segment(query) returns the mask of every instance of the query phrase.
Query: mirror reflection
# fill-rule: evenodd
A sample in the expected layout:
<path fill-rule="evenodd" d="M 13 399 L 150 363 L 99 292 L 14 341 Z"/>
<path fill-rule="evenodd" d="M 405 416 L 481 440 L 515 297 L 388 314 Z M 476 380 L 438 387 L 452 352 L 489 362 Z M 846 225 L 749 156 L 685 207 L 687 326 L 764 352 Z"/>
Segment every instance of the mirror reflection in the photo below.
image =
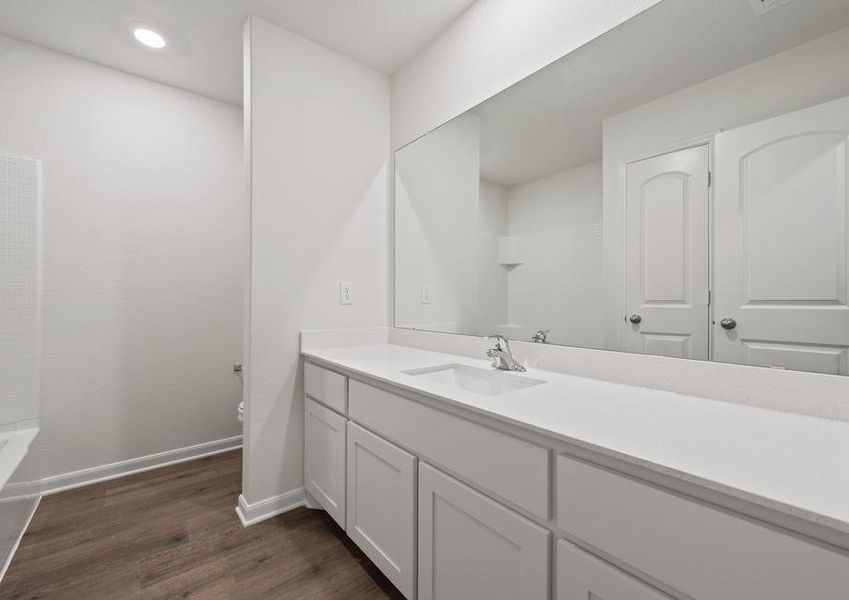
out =
<path fill-rule="evenodd" d="M 514 339 L 836 374 L 849 375 L 849 194 L 847 190 L 849 122 L 849 4 L 843 0 L 664 2 L 397 151 L 395 165 L 395 326 L 477 335 L 499 334 Z"/>

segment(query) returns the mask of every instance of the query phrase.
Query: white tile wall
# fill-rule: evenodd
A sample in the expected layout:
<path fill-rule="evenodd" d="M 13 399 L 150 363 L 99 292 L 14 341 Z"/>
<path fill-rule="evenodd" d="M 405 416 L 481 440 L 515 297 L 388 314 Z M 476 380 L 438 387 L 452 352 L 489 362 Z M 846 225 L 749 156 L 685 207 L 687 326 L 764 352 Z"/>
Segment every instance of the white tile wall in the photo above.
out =
<path fill-rule="evenodd" d="M 39 402 L 40 338 L 40 216 L 41 166 L 39 160 L 0 153 L 0 368 L 3 384 L 0 388 L 0 426 L 37 418 Z"/>

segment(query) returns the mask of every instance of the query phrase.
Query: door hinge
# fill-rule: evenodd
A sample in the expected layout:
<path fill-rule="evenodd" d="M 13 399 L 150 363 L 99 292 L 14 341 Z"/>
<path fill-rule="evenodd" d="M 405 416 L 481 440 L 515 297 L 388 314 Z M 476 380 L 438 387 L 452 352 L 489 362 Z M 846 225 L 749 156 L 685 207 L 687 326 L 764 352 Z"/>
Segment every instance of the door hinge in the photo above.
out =
<path fill-rule="evenodd" d="M 707 176 L 707 186 L 710 187 L 712 186 L 712 172 L 710 171 L 708 171 Z"/>
<path fill-rule="evenodd" d="M 713 291 L 709 290 L 707 292 L 707 305 L 710 306 L 712 301 L 712 292 Z"/>

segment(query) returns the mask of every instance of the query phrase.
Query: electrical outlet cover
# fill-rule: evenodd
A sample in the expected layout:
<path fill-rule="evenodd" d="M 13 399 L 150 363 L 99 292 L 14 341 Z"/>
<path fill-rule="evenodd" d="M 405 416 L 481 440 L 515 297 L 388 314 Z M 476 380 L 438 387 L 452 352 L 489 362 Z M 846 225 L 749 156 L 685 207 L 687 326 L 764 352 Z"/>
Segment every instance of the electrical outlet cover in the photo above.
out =
<path fill-rule="evenodd" d="M 350 305 L 354 303 L 354 286 L 353 282 L 340 282 L 340 304 L 345 305 Z"/>
<path fill-rule="evenodd" d="M 421 304 L 432 304 L 433 300 L 434 288 L 434 284 L 421 284 Z"/>

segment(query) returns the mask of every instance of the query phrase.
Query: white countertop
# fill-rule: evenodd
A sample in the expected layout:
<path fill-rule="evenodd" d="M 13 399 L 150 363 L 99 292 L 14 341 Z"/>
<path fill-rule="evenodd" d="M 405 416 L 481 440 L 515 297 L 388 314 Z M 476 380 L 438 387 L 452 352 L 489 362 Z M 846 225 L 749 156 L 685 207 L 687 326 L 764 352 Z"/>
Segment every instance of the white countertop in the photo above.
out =
<path fill-rule="evenodd" d="M 453 363 L 489 368 L 489 361 L 388 344 L 304 351 L 308 358 L 383 382 L 388 383 L 573 444 L 787 514 L 849 533 L 849 423 L 793 414 L 534 369 L 521 374 L 547 383 L 497 396 L 478 395 L 400 372 L 411 369 Z"/>

